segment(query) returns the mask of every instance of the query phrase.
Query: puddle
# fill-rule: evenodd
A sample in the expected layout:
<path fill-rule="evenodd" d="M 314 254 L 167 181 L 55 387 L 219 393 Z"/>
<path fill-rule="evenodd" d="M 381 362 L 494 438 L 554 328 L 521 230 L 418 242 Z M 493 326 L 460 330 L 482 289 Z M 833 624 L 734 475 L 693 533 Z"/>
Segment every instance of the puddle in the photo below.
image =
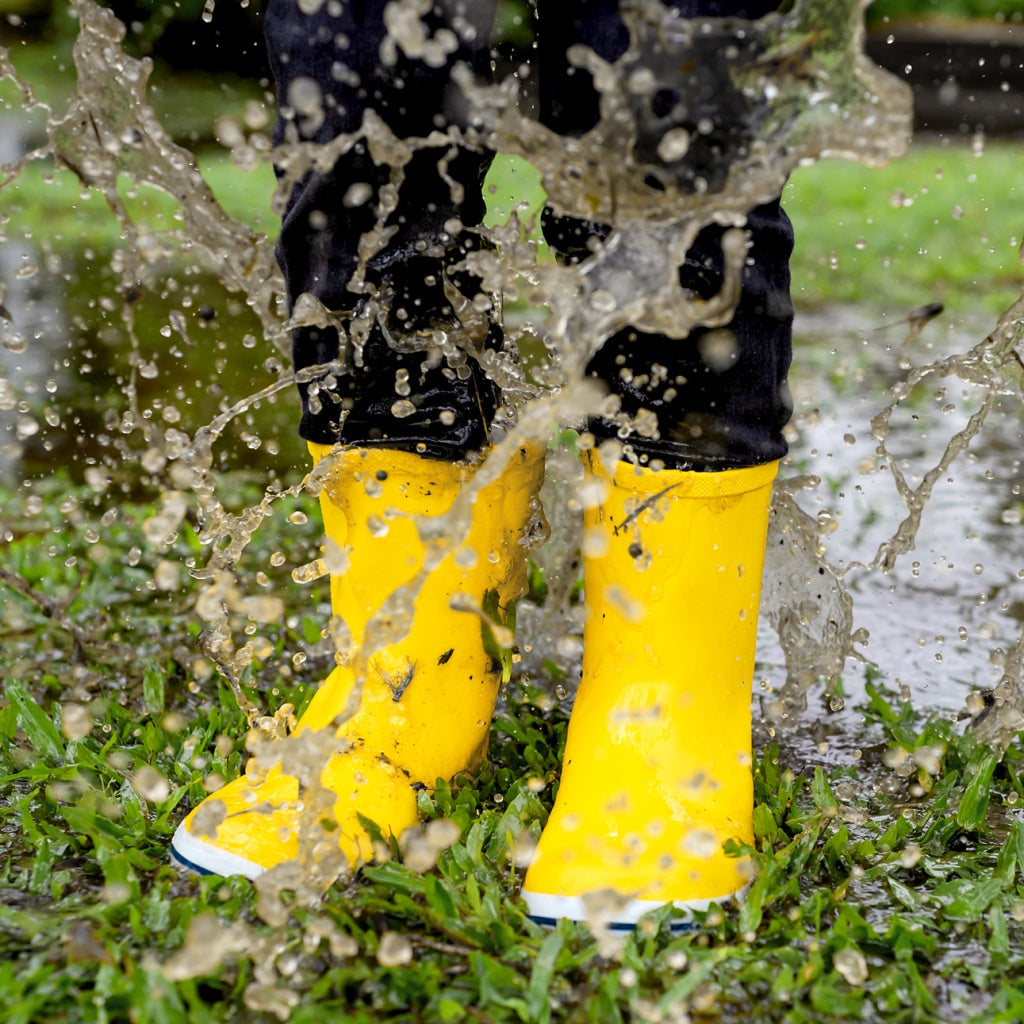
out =
<path fill-rule="evenodd" d="M 895 686 L 905 686 L 918 704 L 956 712 L 971 689 L 995 687 L 1003 672 L 1001 655 L 1016 644 L 1024 611 L 1024 559 L 1020 554 L 1021 466 L 1018 456 L 1024 426 L 1016 396 L 998 397 L 980 435 L 946 473 L 941 474 L 926 505 L 914 546 L 889 572 L 852 566 L 871 563 L 908 514 L 869 426 L 907 371 L 899 366 L 908 356 L 923 364 L 950 354 L 967 352 L 992 326 L 982 314 L 933 321 L 906 352 L 904 327 L 888 328 L 876 312 L 848 308 L 796 317 L 797 343 L 791 384 L 796 404 L 789 472 L 816 475 L 823 483 L 800 496 L 801 507 L 824 524 L 829 561 L 845 568 L 854 604 L 854 627 L 867 629 L 869 641 L 856 647 Z M 989 394 L 954 377 L 926 381 L 915 392 L 907 412 L 896 415 L 885 445 L 914 487 L 940 461 L 951 435 L 966 428 Z M 774 682 L 784 675 L 784 661 L 768 630 L 762 629 L 760 651 Z M 858 669 L 850 663 L 845 681 L 848 691 L 857 693 Z"/>

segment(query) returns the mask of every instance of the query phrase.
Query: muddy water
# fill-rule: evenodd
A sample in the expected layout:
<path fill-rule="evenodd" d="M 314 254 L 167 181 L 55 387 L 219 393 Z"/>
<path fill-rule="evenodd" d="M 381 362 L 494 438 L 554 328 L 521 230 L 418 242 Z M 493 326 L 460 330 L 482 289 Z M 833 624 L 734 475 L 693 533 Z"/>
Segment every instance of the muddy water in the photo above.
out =
<path fill-rule="evenodd" d="M 989 656 L 1013 643 L 1024 615 L 1024 552 L 1020 530 L 1024 477 L 1019 456 L 1024 425 L 1013 402 L 1004 402 L 992 415 L 981 439 L 937 487 L 928 505 L 917 546 L 892 572 L 849 570 L 857 625 L 869 631 L 869 641 L 856 648 L 888 677 L 903 683 L 921 700 L 955 710 L 973 686 L 994 686 L 1000 675 Z M 880 469 L 869 421 L 886 403 L 888 390 L 903 374 L 899 366 L 900 330 L 875 333 L 882 320 L 879 311 L 866 307 L 797 315 L 793 387 L 796 404 L 785 475 L 816 474 L 823 484 L 802 493 L 801 506 L 836 525 L 828 534 L 829 556 L 838 563 L 869 562 L 906 512 L 888 473 Z M 124 405 L 120 386 L 129 371 L 123 339 L 117 331 L 108 337 L 86 317 L 110 291 L 109 275 L 87 273 L 86 264 L 108 264 L 111 254 L 65 253 L 60 277 L 41 269 L 28 287 L 8 291 L 6 304 L 13 321 L 32 333 L 33 342 L 19 356 L 4 354 L 5 376 L 28 412 L 4 411 L 3 474 L 7 486 L 49 474 L 54 466 L 66 466 L 80 483 L 90 463 L 114 471 L 120 458 L 116 437 L 103 429 L 103 412 Z M 218 459 L 222 468 L 293 478 L 306 464 L 304 447 L 295 432 L 295 398 L 290 392 L 255 409 L 227 440 Z M 244 311 L 224 309 L 208 321 L 202 316 L 223 298 L 214 279 L 207 275 L 189 279 L 191 326 L 184 329 L 195 345 L 209 346 L 224 378 L 251 393 L 261 381 L 248 342 L 254 326 Z M 899 423 L 888 445 L 921 472 L 937 463 L 949 438 L 977 407 L 979 395 L 955 384 L 937 401 L 932 388 Z M 148 356 L 169 368 L 139 382 L 141 404 L 159 414 L 178 407 L 185 422 L 205 422 L 215 414 L 225 397 L 209 382 L 198 389 L 188 376 L 176 374 L 170 347 L 163 339 Z M 992 326 L 981 312 L 952 324 L 932 323 L 917 346 L 964 352 Z M 785 676 L 784 658 L 766 618 L 760 640 L 763 684 L 776 687 Z M 0 248 L 0 258 L 12 264 L 26 248 L 25 242 Z M 184 397 L 166 402 L 169 379 Z M 852 664 L 847 685 L 860 674 Z M 159 329 L 142 333 L 160 339 Z"/>
<path fill-rule="evenodd" d="M 916 548 L 890 572 L 851 569 L 847 580 L 855 601 L 855 624 L 870 636 L 856 651 L 924 702 L 955 711 L 973 687 L 993 687 L 1001 672 L 990 660 L 1014 643 L 1024 612 L 1024 549 L 1020 542 L 1022 421 L 1012 401 L 1003 401 L 976 444 L 938 486 L 928 505 Z M 21 353 L 4 353 L 5 376 L 27 411 L 4 410 L 3 475 L 8 486 L 47 475 L 56 466 L 66 466 L 80 483 L 91 463 L 137 488 L 135 475 L 118 467 L 128 443 L 104 427 L 104 413 L 124 406 L 122 387 L 130 372 L 128 347 L 122 332 L 93 315 L 116 284 L 111 272 L 90 272 L 90 268 L 110 266 L 111 252 L 64 251 L 57 276 L 25 240 L 0 247 L 0 258 L 16 268 L 25 253 L 41 267 L 28 281 L 11 274 L 6 303 L 12 321 L 33 338 Z M 867 306 L 798 315 L 792 386 L 797 407 L 790 433 L 791 453 L 782 475 L 815 474 L 823 483 L 801 493 L 800 505 L 829 525 L 828 553 L 835 563 L 869 562 L 906 513 L 889 473 L 881 468 L 869 422 L 887 402 L 890 387 L 904 376 L 900 352 L 905 332 L 898 327 L 878 334 L 882 313 Z M 208 422 L 230 395 L 253 392 L 266 381 L 254 353 L 255 318 L 225 298 L 212 274 L 187 275 L 180 292 L 139 299 L 140 335 L 149 340 L 138 385 L 140 405 L 168 423 L 178 412 L 185 423 Z M 290 391 L 257 406 L 227 436 L 217 458 L 221 468 L 293 480 L 306 466 L 304 446 L 295 433 L 295 400 Z M 946 384 L 945 394 L 923 388 L 912 413 L 899 419 L 887 445 L 920 474 L 938 462 L 949 438 L 979 406 L 978 389 Z M 990 319 L 981 312 L 931 324 L 911 350 L 915 360 L 968 349 L 992 327 Z M 785 677 L 785 657 L 765 616 L 760 643 L 763 693 L 779 687 Z M 206 349 L 219 372 L 199 381 L 179 371 L 184 349 Z M 180 308 L 177 336 L 165 339 L 171 294 Z M 845 686 L 854 693 L 860 669 L 850 664 Z"/>

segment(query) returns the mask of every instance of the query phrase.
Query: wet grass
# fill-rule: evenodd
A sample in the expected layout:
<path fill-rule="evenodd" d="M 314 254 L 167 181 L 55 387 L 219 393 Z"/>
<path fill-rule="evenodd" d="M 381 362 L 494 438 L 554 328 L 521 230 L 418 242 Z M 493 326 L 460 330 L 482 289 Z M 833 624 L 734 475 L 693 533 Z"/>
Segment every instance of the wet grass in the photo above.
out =
<path fill-rule="evenodd" d="M 318 906 L 272 904 L 247 881 L 182 877 L 166 863 L 170 834 L 186 808 L 204 797 L 204 779 L 230 778 L 242 769 L 244 722 L 233 697 L 194 653 L 196 581 L 168 572 L 199 553 L 187 523 L 162 554 L 152 554 L 143 533 L 151 508 L 65 487 L 53 479 L 2 497 L 2 520 L 18 529 L 4 547 L 3 565 L 33 588 L 28 596 L 5 592 L 2 617 L 4 699 L 0 714 L 0 1003 L 5 1021 L 108 1022 L 325 1020 L 382 1021 L 685 1021 L 1016 1021 L 1024 1014 L 1024 997 L 1014 979 L 1024 967 L 1024 759 L 1016 747 L 999 763 L 962 722 L 913 708 L 872 681 L 866 706 L 837 712 L 824 730 L 842 738 L 830 751 L 783 732 L 757 753 L 756 880 L 743 907 L 710 911 L 698 935 L 673 937 L 667 910 L 653 915 L 631 936 L 618 939 L 566 924 L 547 932 L 526 919 L 512 850 L 521 831 L 539 832 L 554 796 L 566 717 L 539 687 L 514 680 L 483 770 L 420 800 L 424 815 L 456 822 L 461 837 L 428 869 L 415 870 L 396 857 L 331 890 Z M 275 550 L 288 558 L 271 585 L 289 606 L 280 623 L 264 626 L 267 658 L 253 667 L 249 691 L 266 707 L 303 702 L 328 663 L 318 632 L 328 610 L 326 589 L 286 583 L 288 565 L 307 561 L 319 541 L 317 521 L 285 523 L 295 504 L 284 505 L 254 541 L 253 564 L 267 567 Z"/>
<path fill-rule="evenodd" d="M 793 263 L 794 300 L 803 307 L 858 303 L 900 311 L 938 301 L 953 309 L 982 309 L 997 315 L 1019 295 L 1024 276 L 1018 252 L 1024 239 L 1024 191 L 1012 169 L 1019 159 L 1020 147 L 1009 143 L 990 143 L 983 147 L 916 142 L 907 157 L 881 169 L 869 169 L 845 161 L 831 160 L 795 172 L 783 200 L 793 221 L 797 242 Z"/>

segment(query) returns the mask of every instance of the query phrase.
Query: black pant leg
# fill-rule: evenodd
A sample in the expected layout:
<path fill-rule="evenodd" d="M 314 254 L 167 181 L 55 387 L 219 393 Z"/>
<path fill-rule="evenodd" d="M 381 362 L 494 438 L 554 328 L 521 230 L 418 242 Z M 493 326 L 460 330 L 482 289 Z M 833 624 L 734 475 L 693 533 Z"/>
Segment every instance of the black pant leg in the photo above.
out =
<path fill-rule="evenodd" d="M 698 328 L 683 340 L 627 329 L 609 338 L 588 366 L 588 373 L 601 380 L 618 400 L 627 420 L 646 410 L 657 415 L 657 429 L 640 434 L 623 425 L 623 417 L 594 418 L 587 424 L 598 440 L 622 437 L 637 454 L 678 469 L 711 470 L 762 463 L 779 458 L 787 451 L 782 430 L 792 411 L 786 381 L 791 355 L 792 304 L 790 298 L 789 258 L 794 245 L 791 224 L 777 201 L 750 210 L 746 227 L 751 244 L 743 274 L 741 296 L 731 323 L 717 330 Z M 615 0 L 560 0 L 540 6 L 541 120 L 562 135 L 580 135 L 595 126 L 599 117 L 598 99 L 588 72 L 569 67 L 564 54 L 571 45 L 583 42 L 605 60 L 615 60 L 625 52 L 629 39 Z M 718 292 L 723 276 L 722 229 L 710 226 L 699 234 L 680 272 L 680 283 L 705 299 Z M 590 255 L 589 239 L 605 237 L 614 228 L 556 216 L 548 210 L 543 223 L 545 237 L 561 257 L 574 263 Z M 776 0 L 688 0 L 671 4 L 682 16 L 758 18 L 776 8 Z"/>
<path fill-rule="evenodd" d="M 496 389 L 472 359 L 452 366 L 415 340 L 439 329 L 458 330 L 443 290 L 449 268 L 480 242 L 473 231 L 485 214 L 480 187 L 491 157 L 480 150 L 448 146 L 418 149 L 406 169 L 396 208 L 386 220 L 386 237 L 366 262 L 366 282 L 390 300 L 387 322 L 374 325 L 362 349 L 343 344 L 335 327 L 300 327 L 293 333 L 293 361 L 297 371 L 340 360 L 340 369 L 301 383 L 301 436 L 320 443 L 384 444 L 454 459 L 484 445 L 498 398 Z M 431 131 L 466 126 L 461 92 L 451 82 L 452 68 L 463 62 L 484 76 L 489 73 L 489 36 L 494 0 L 445 0 L 424 17 L 426 46 L 412 57 L 387 41 L 386 0 L 330 0 L 306 14 L 294 0 L 269 0 L 265 32 L 280 106 L 274 141 L 328 143 L 342 135 L 360 132 L 365 112 L 372 109 L 400 139 L 426 137 Z M 346 326 L 366 308 L 366 288 L 349 289 L 360 262 L 360 241 L 377 226 L 380 193 L 392 175 L 387 162 L 376 163 L 364 138 L 339 156 L 330 169 L 308 172 L 290 191 L 277 249 L 292 305 L 304 293 L 312 294 Z M 471 290 L 475 282 L 461 274 L 457 285 Z"/>

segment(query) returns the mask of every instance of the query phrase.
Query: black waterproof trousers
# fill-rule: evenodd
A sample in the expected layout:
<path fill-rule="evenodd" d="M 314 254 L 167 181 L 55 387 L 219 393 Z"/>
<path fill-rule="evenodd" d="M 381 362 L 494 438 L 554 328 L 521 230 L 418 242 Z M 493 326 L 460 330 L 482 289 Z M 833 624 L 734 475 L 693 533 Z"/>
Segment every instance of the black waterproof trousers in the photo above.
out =
<path fill-rule="evenodd" d="M 455 460 L 483 447 L 500 395 L 474 359 L 426 358 L 415 342 L 452 318 L 444 278 L 472 299 L 478 289 L 468 275 L 447 272 L 479 243 L 484 206 L 480 188 L 491 155 L 447 144 L 415 151 L 397 196 L 388 194 L 389 166 L 362 141 L 340 153 L 329 170 L 311 169 L 291 192 L 277 249 L 292 304 L 304 292 L 314 296 L 345 325 L 358 319 L 368 285 L 388 300 L 387 320 L 340 349 L 336 327 L 299 327 L 292 337 L 296 370 L 335 362 L 337 368 L 300 384 L 302 437 L 316 442 L 385 445 Z M 781 432 L 791 412 L 785 379 L 790 361 L 792 312 L 788 262 L 793 243 L 791 225 L 777 201 L 750 210 L 746 228 L 751 241 L 740 300 L 728 329 L 732 337 L 725 353 L 699 328 L 682 341 L 625 329 L 607 341 L 588 368 L 631 415 L 644 408 L 658 415 L 655 437 L 629 436 L 633 450 L 676 469 L 717 470 L 772 461 L 787 451 Z M 434 4 L 383 0 L 269 0 L 265 31 L 280 100 L 276 139 L 327 142 L 358 130 L 370 110 L 399 138 L 426 138 L 432 130 L 466 126 L 462 93 L 450 78 L 453 66 L 466 63 L 481 79 L 490 76 L 489 35 L 495 0 L 440 0 Z M 629 41 L 615 0 L 538 0 L 540 121 L 565 136 L 581 135 L 598 121 L 598 99 L 588 72 L 571 67 L 565 51 L 581 42 L 609 61 L 623 54 Z M 681 283 L 706 298 L 717 292 L 723 274 L 720 228 L 708 227 L 699 235 L 680 272 Z M 685 16 L 757 18 L 776 8 L 778 0 L 688 0 L 670 5 Z M 547 215 L 542 226 L 549 243 L 566 260 L 585 258 L 587 235 L 609 229 Z M 361 261 L 360 240 L 377 225 L 381 199 L 393 206 L 364 266 L 366 279 L 349 290 Z M 588 425 L 599 440 L 617 436 L 619 424 L 595 417 Z M 493 323 L 480 345 L 500 345 L 500 327 Z"/>

